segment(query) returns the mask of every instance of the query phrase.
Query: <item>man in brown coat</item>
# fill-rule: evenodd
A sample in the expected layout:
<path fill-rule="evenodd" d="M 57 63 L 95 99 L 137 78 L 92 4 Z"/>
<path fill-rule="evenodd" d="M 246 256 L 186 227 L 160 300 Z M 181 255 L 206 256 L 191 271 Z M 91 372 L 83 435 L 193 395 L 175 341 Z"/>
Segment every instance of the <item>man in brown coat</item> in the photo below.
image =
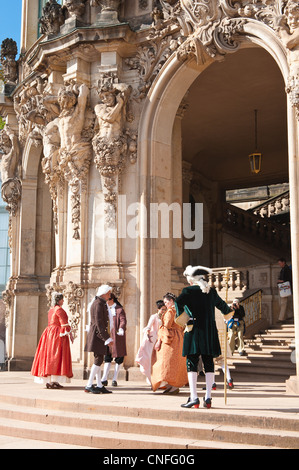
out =
<path fill-rule="evenodd" d="M 101 285 L 98 290 L 97 294 L 89 306 L 90 318 L 90 324 L 86 342 L 85 351 L 94 353 L 94 363 L 92 366 L 88 382 L 84 392 L 97 394 L 104 393 L 113 393 L 106 389 L 101 382 L 101 371 L 100 367 L 103 362 L 103 358 L 107 351 L 107 346 L 113 342 L 112 338 L 110 336 L 110 329 L 108 309 L 106 303 L 110 296 L 112 291 L 111 286 L 105 285 Z M 93 381 L 96 376 L 97 382 L 97 386 L 93 386 Z"/>

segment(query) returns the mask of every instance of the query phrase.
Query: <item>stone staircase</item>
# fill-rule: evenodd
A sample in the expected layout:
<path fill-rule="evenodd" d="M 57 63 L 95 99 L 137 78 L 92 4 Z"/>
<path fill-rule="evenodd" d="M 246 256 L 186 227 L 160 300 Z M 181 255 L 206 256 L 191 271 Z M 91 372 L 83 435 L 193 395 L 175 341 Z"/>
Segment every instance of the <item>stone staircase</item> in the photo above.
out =
<path fill-rule="evenodd" d="M 294 324 L 290 322 L 286 322 L 278 326 L 274 326 L 268 329 L 264 332 L 256 335 L 251 339 L 245 339 L 245 346 L 246 356 L 239 356 L 237 350 L 231 359 L 227 361 L 233 375 L 234 372 L 255 375 L 261 375 L 269 377 L 281 377 L 286 379 L 292 375 L 296 375 L 296 368 L 294 354 L 294 339 L 295 335 Z"/>
<path fill-rule="evenodd" d="M 299 420 L 288 417 L 284 419 L 258 415 L 252 416 L 230 413 L 223 413 L 218 410 L 182 410 L 178 409 L 174 411 L 142 407 L 110 406 L 97 405 L 93 395 L 93 404 L 55 400 L 47 400 L 28 398 L 24 399 L 0 395 L 0 435 L 13 436 L 17 439 L 23 438 L 25 442 L 36 440 L 40 445 L 41 441 L 47 442 L 46 449 L 50 443 L 54 445 L 68 445 L 74 448 L 123 449 L 183 449 L 191 451 L 198 449 L 240 449 L 299 448 Z"/>

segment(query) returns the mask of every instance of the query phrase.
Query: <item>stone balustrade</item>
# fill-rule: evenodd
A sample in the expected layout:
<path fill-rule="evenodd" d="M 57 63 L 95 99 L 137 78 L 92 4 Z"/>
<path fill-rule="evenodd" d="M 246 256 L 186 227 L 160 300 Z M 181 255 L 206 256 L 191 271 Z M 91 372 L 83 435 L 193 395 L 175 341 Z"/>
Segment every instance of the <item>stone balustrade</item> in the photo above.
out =
<path fill-rule="evenodd" d="M 223 206 L 223 226 L 238 233 L 241 237 L 246 237 L 252 241 L 258 240 L 260 242 L 264 242 L 270 248 L 278 249 L 281 255 L 287 256 L 290 249 L 290 232 L 289 228 L 281 224 L 272 221 L 266 218 L 238 208 L 226 203 Z"/>
<path fill-rule="evenodd" d="M 290 200 L 289 189 L 281 194 L 277 197 L 272 198 L 252 209 L 252 213 L 259 216 L 263 218 L 269 218 L 278 215 L 282 213 L 289 212 L 290 207 Z"/>

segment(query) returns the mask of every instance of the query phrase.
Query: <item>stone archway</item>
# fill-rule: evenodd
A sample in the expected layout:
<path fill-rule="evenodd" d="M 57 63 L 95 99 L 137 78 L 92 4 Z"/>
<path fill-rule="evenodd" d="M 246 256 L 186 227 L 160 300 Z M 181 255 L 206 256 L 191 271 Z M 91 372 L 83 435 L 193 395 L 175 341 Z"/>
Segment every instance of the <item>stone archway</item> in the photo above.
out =
<path fill-rule="evenodd" d="M 169 241 L 153 240 L 147 239 L 148 215 L 146 208 L 151 202 L 164 201 L 171 205 L 171 153 L 172 131 L 176 113 L 182 99 L 191 84 L 197 77 L 213 60 L 210 56 L 205 55 L 200 28 L 197 29 L 190 36 L 180 49 L 167 61 L 150 89 L 140 122 L 139 137 L 139 153 L 142 157 L 139 165 L 141 210 L 140 217 L 140 240 L 139 265 L 143 267 L 140 271 L 138 282 L 140 291 L 140 323 L 141 331 L 145 324 L 147 312 L 151 309 L 153 303 L 170 284 L 171 276 L 171 245 Z M 270 27 L 258 21 L 245 18 L 238 21 L 233 18 L 231 22 L 231 30 L 218 28 L 211 32 L 211 41 L 217 50 L 222 49 L 222 54 L 233 51 L 238 49 L 234 43 L 232 47 L 227 46 L 234 33 L 240 33 L 242 43 L 257 44 L 271 54 L 281 71 L 286 86 L 291 72 L 288 62 L 288 52 L 282 41 Z M 299 226 L 296 211 L 299 196 L 296 182 L 299 176 L 299 170 L 295 157 L 298 150 L 298 122 L 296 118 L 296 110 L 288 94 L 287 99 L 289 162 L 289 177 L 290 183 L 292 228 L 291 233 L 293 274 L 294 285 L 298 287 L 299 260 L 297 255 L 299 247 L 299 239 L 298 234 Z M 294 289 L 295 323 L 299 322 L 298 289 Z M 157 275 L 157 266 L 162 262 L 164 263 L 163 276 Z M 299 323 L 296 327 L 296 344 L 299 345 Z M 299 361 L 297 359 L 297 369 L 299 374 Z M 299 346 L 297 347 L 297 354 L 299 359 Z M 189 60 L 181 62 L 182 57 Z M 225 44 L 218 40 L 225 40 Z"/>
<path fill-rule="evenodd" d="M 9 288 L 6 292 L 9 297 L 10 305 L 10 316 L 7 331 L 7 347 L 9 362 L 9 370 L 30 370 L 38 339 L 47 322 L 40 312 L 47 313 L 47 305 L 45 293 L 45 284 L 49 282 L 51 261 L 47 264 L 44 258 L 51 255 L 52 222 L 52 213 L 51 200 L 48 188 L 45 184 L 44 177 L 41 169 L 42 147 L 35 142 L 29 137 L 25 145 L 22 163 L 22 189 L 21 202 L 13 220 L 12 228 L 13 232 L 12 237 L 13 242 L 12 253 L 11 278 L 8 284 Z"/>

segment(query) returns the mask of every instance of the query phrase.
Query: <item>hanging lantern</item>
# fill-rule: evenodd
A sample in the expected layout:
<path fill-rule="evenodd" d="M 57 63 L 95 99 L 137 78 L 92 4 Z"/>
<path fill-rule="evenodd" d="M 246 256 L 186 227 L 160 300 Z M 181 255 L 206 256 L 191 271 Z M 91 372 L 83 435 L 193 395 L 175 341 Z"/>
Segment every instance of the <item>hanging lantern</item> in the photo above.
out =
<path fill-rule="evenodd" d="M 253 153 L 249 155 L 249 159 L 251 172 L 256 174 L 260 172 L 261 168 L 262 153 Z"/>
<path fill-rule="evenodd" d="M 262 154 L 256 149 L 258 149 L 257 140 L 257 110 L 254 110 L 255 118 L 255 152 L 249 155 L 249 160 L 251 172 L 255 174 L 259 173 L 261 170 Z"/>

